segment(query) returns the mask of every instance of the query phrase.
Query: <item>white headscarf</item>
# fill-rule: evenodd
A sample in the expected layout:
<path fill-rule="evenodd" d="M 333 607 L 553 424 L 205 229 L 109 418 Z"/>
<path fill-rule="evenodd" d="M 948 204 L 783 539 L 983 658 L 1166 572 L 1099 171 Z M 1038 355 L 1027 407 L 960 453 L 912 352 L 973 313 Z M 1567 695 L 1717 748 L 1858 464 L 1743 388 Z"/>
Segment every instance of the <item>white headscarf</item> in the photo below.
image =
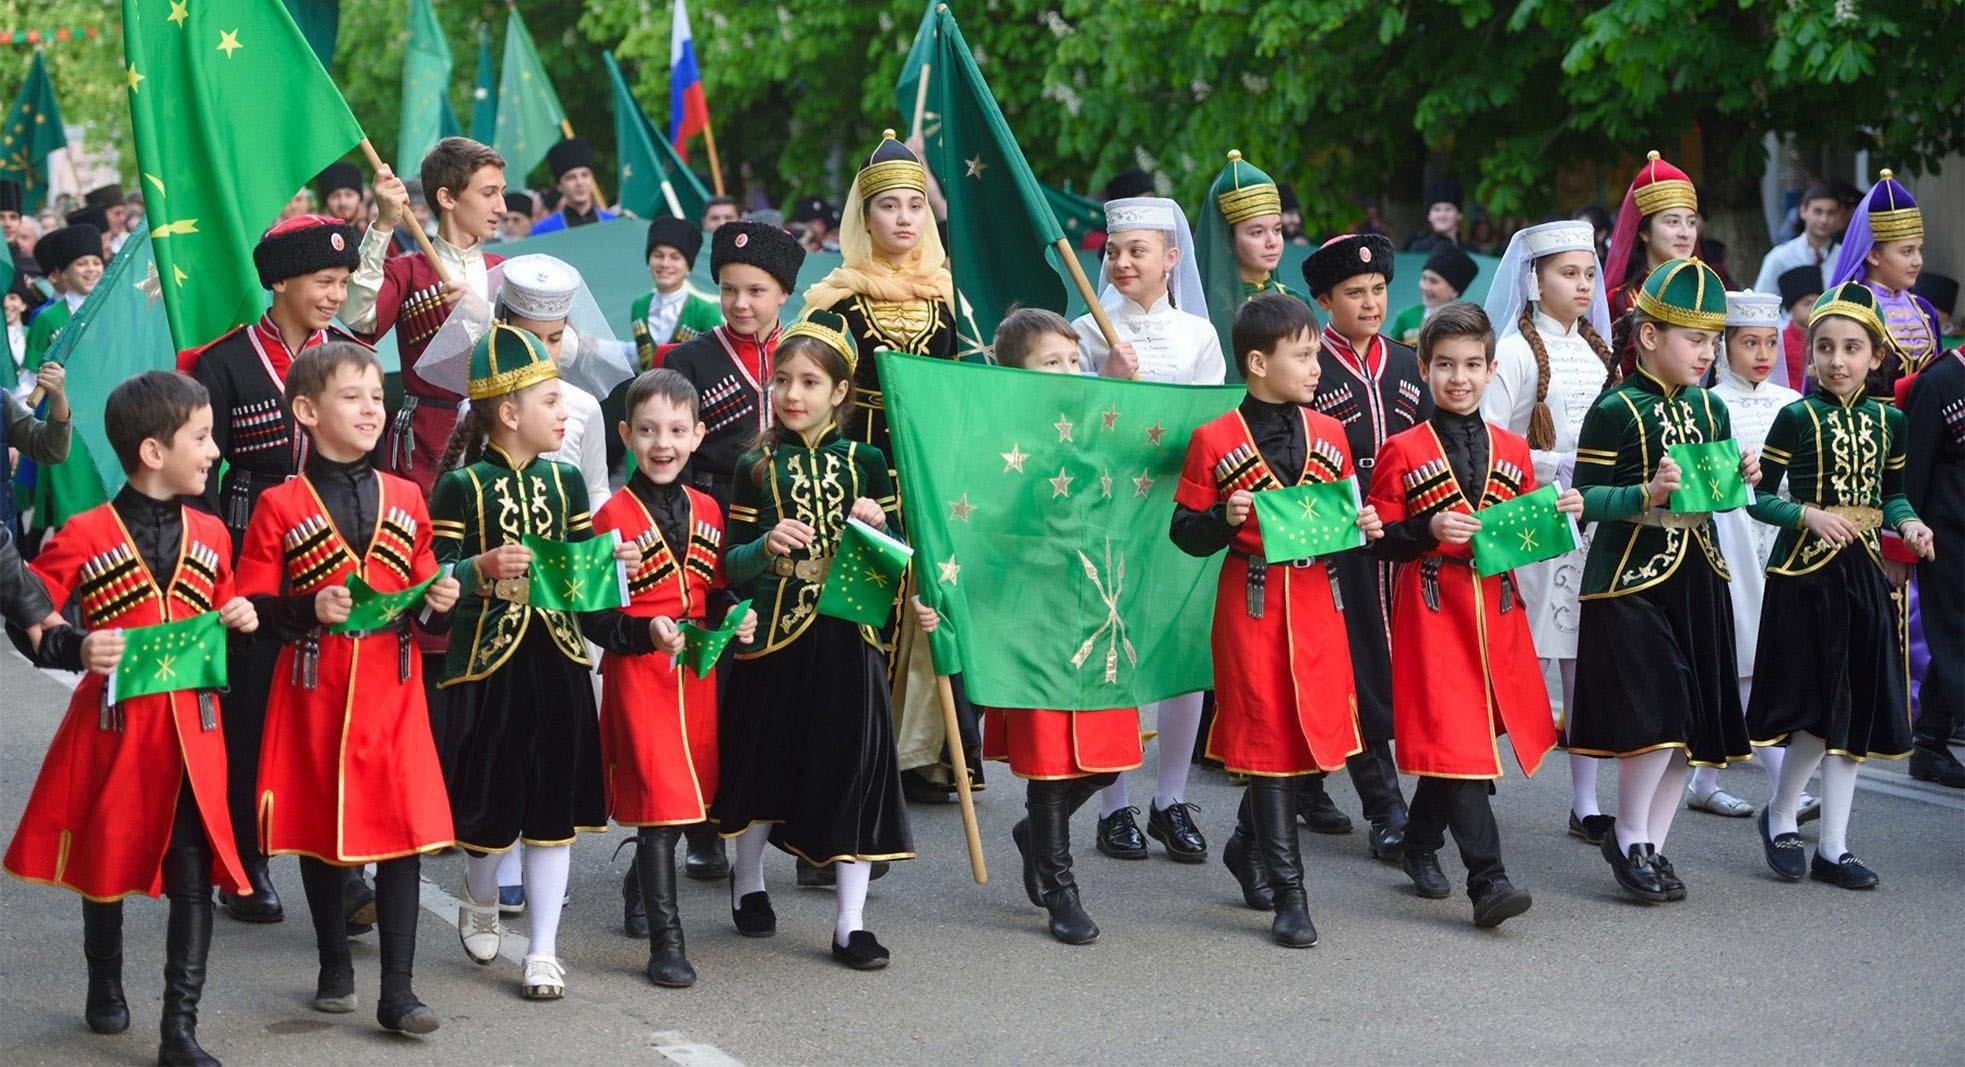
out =
<path fill-rule="evenodd" d="M 1168 234 L 1179 251 L 1179 258 L 1169 282 L 1169 291 L 1176 309 L 1206 319 L 1209 315 L 1205 292 L 1200 276 L 1194 240 L 1187 220 L 1180 206 L 1174 200 L 1157 197 L 1131 197 L 1109 201 L 1104 204 L 1107 233 L 1114 234 L 1128 230 L 1155 230 Z M 1103 260 L 1100 261 L 1100 303 L 1109 310 L 1115 309 L 1126 299 L 1109 282 Z"/>
<path fill-rule="evenodd" d="M 1778 295 L 1764 294 L 1750 290 L 1726 292 L 1727 312 L 1725 327 L 1771 328 L 1777 330 L 1774 364 L 1766 382 L 1790 388 L 1796 387 L 1788 381 L 1787 361 L 1783 345 L 1778 332 L 1781 326 L 1782 302 Z M 1724 335 L 1722 331 L 1716 363 L 1716 380 L 1731 378 L 1733 373 L 1725 348 Z"/>
<path fill-rule="evenodd" d="M 1488 293 L 1485 309 L 1498 341 L 1520 331 L 1520 316 L 1524 304 L 1540 302 L 1539 283 L 1535 271 L 1535 262 L 1544 257 L 1569 251 L 1589 251 L 1598 269 L 1598 280 L 1592 292 L 1588 320 L 1606 344 L 1612 335 L 1601 262 L 1596 259 L 1594 233 L 1591 223 L 1581 220 L 1564 220 L 1528 227 L 1516 232 L 1501 259 Z"/>
<path fill-rule="evenodd" d="M 419 375 L 430 383 L 462 394 L 468 381 L 469 356 L 473 346 L 492 324 L 494 306 L 503 306 L 528 319 L 547 321 L 563 318 L 567 324 L 557 361 L 561 378 L 602 399 L 635 374 L 632 344 L 618 340 L 577 269 L 549 255 L 528 254 L 505 261 L 489 269 L 487 287 L 493 298 L 490 304 L 467 291 L 416 364 Z"/>

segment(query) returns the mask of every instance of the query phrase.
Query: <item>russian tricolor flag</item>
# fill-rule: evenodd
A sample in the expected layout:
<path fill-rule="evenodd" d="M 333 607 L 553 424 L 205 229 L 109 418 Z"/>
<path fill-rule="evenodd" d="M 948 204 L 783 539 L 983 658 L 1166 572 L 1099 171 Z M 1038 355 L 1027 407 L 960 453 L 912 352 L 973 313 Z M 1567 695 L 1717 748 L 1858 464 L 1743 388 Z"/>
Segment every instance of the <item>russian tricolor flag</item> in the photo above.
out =
<path fill-rule="evenodd" d="M 671 53 L 671 143 L 680 158 L 687 163 L 688 155 L 686 144 L 689 138 L 705 129 L 709 121 L 707 106 L 694 49 L 685 0 L 676 0 L 672 30 Z"/>

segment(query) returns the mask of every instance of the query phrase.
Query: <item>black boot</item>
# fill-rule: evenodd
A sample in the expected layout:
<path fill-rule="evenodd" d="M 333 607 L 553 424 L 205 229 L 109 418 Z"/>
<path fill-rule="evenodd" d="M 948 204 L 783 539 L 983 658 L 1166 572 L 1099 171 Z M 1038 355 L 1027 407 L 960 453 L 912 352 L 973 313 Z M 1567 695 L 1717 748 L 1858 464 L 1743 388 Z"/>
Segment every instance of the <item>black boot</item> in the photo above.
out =
<path fill-rule="evenodd" d="M 351 953 L 346 926 L 346 904 L 347 870 L 310 857 L 302 857 L 299 862 L 304 892 L 317 943 L 317 990 L 311 1006 L 318 1012 L 336 1014 L 352 1013 L 358 1007 Z"/>
<path fill-rule="evenodd" d="M 689 825 L 683 832 L 686 844 L 685 875 L 693 880 L 718 881 L 728 877 L 730 866 L 723 839 L 708 822 Z"/>
<path fill-rule="evenodd" d="M 1246 904 L 1250 909 L 1266 912 L 1272 910 L 1274 901 L 1261 860 L 1260 850 L 1255 839 L 1250 809 L 1252 801 L 1246 788 L 1240 805 L 1235 829 L 1223 848 L 1223 862 L 1239 884 Z"/>
<path fill-rule="evenodd" d="M 164 882 L 170 899 L 166 944 L 165 983 L 157 1060 L 159 1067 L 219 1067 L 219 1061 L 201 1048 L 196 1037 L 197 1011 L 204 985 L 213 921 L 210 873 L 211 855 L 196 809 L 190 785 L 184 784 L 171 845 L 165 856 Z"/>
<path fill-rule="evenodd" d="M 101 903 L 84 900 L 83 904 L 84 930 L 83 945 L 88 977 L 84 1019 L 92 1031 L 99 1034 L 117 1034 L 128 1029 L 130 1018 L 122 984 L 122 925 L 123 907 L 120 901 Z"/>
<path fill-rule="evenodd" d="M 1272 923 L 1272 939 L 1284 947 L 1307 948 L 1317 944 L 1318 936 L 1308 912 L 1296 823 L 1296 793 L 1300 778 L 1259 776 L 1251 778 L 1249 788 L 1250 812 L 1255 833 L 1268 873 L 1275 917 Z"/>
<path fill-rule="evenodd" d="M 1029 853 L 1042 905 L 1048 913 L 1050 934 L 1064 944 L 1079 945 L 1093 943 L 1101 932 L 1082 907 L 1073 875 L 1069 841 L 1069 817 L 1074 805 L 1077 780 L 1028 782 L 1027 798 Z"/>
<path fill-rule="evenodd" d="M 242 862 L 252 891 L 251 895 L 241 895 L 225 892 L 219 894 L 220 905 L 228 916 L 239 921 L 253 923 L 276 923 L 284 920 L 283 904 L 271 881 L 266 858 L 255 852 L 247 856 L 242 849 Z"/>
<path fill-rule="evenodd" d="M 626 937 L 639 940 L 649 937 L 649 919 L 644 900 L 644 891 L 640 880 L 638 860 L 641 841 L 637 836 L 624 843 L 622 847 L 633 848 L 635 852 L 624 876 L 621 890 L 623 902 L 623 932 Z"/>
<path fill-rule="evenodd" d="M 1405 847 L 1405 829 L 1408 817 L 1406 803 L 1401 793 L 1387 743 L 1378 741 L 1347 760 L 1347 769 L 1371 826 L 1367 841 L 1371 856 L 1387 863 L 1399 863 Z"/>
<path fill-rule="evenodd" d="M 686 957 L 683 931 L 679 913 L 675 864 L 675 850 L 682 831 L 672 827 L 644 827 L 640 832 L 634 870 L 641 890 L 649 934 L 650 956 L 645 973 L 655 985 L 670 988 L 685 988 L 695 983 L 698 976 Z"/>
<path fill-rule="evenodd" d="M 392 1032 L 419 1035 L 435 1032 L 441 1021 L 434 1011 L 420 1002 L 413 989 L 413 972 L 420 897 L 420 857 L 414 855 L 378 863 L 375 880 L 377 923 L 379 930 L 381 977 L 376 1016 L 379 1026 Z"/>

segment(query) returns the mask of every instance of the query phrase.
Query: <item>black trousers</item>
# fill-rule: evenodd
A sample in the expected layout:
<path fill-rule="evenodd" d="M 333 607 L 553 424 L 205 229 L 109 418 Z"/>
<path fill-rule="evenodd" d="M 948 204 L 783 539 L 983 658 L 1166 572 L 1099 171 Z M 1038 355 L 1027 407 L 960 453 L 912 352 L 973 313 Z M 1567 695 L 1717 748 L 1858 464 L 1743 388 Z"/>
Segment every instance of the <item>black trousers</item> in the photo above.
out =
<path fill-rule="evenodd" d="M 1931 521 L 1937 555 L 1935 562 L 1919 564 L 1917 577 L 1920 617 L 1930 661 L 1918 689 L 1918 714 L 1914 732 L 1920 742 L 1940 747 L 1946 744 L 1965 712 L 1965 567 L 1959 562 L 1965 552 L 1965 526 L 1940 519 Z"/>
<path fill-rule="evenodd" d="M 227 803 L 237 849 L 247 869 L 264 860 L 258 849 L 257 802 L 257 781 L 267 705 L 281 643 L 254 635 L 239 635 L 233 640 L 228 653 L 231 657 L 230 687 L 221 699 L 228 770 Z"/>
<path fill-rule="evenodd" d="M 1450 830 L 1467 870 L 1468 896 L 1475 897 L 1493 880 L 1505 876 L 1498 828 L 1488 800 L 1494 789 L 1490 780 L 1475 780 L 1421 777 L 1412 795 L 1406 829 L 1407 848 L 1435 852 L 1444 846 L 1445 833 Z"/>

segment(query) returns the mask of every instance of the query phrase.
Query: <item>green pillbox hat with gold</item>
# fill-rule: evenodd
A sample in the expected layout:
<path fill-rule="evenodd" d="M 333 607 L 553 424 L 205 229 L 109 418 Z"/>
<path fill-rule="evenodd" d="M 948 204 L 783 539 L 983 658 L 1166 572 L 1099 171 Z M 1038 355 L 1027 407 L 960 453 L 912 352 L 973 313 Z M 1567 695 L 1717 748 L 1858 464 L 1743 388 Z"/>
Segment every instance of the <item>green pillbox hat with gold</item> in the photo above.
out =
<path fill-rule="evenodd" d="M 1227 155 L 1227 164 L 1211 186 L 1210 195 L 1218 207 L 1225 221 L 1232 226 L 1252 218 L 1281 214 L 1282 208 L 1279 190 L 1271 177 L 1245 160 L 1239 150 L 1231 150 Z"/>
<path fill-rule="evenodd" d="M 1647 277 L 1635 301 L 1637 308 L 1652 317 L 1669 325 L 1692 329 L 1719 331 L 1725 326 L 1727 313 L 1725 287 L 1716 273 L 1698 258 L 1678 258 L 1662 264 Z"/>
<path fill-rule="evenodd" d="M 558 369 L 540 340 L 530 332 L 502 323 L 495 323 L 473 346 L 470 357 L 468 395 L 473 402 L 509 394 L 540 382 L 559 378 Z"/>

